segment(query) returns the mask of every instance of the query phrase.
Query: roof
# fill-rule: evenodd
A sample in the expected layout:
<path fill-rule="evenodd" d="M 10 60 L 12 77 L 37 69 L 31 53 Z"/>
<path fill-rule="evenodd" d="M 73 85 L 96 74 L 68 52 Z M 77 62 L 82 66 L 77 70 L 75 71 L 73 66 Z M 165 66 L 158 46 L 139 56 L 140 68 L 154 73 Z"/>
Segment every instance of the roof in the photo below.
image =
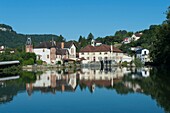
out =
<path fill-rule="evenodd" d="M 88 45 L 79 51 L 82 52 L 106 52 L 111 51 L 111 46 L 103 44 L 99 46 L 94 46 Z M 112 47 L 113 52 L 116 52 L 121 53 L 123 52 L 119 49 L 113 46 Z"/>
<path fill-rule="evenodd" d="M 141 37 L 142 35 L 142 33 L 135 33 L 136 38 L 137 37 Z"/>
<path fill-rule="evenodd" d="M 141 54 L 142 52 L 142 50 L 148 50 L 146 49 L 145 49 L 141 48 L 143 49 L 138 49 L 136 52 L 136 54 Z"/>
<path fill-rule="evenodd" d="M 96 40 L 95 42 L 97 43 L 101 43 L 101 42 Z"/>
<path fill-rule="evenodd" d="M 50 41 L 52 42 L 42 42 L 37 46 L 34 47 L 36 48 L 49 48 L 57 46 L 56 45 L 54 41 Z"/>
<path fill-rule="evenodd" d="M 64 48 L 69 48 L 75 43 L 71 42 L 57 42 L 56 45 L 57 48 L 61 48 L 61 44 L 64 43 Z"/>
<path fill-rule="evenodd" d="M 68 51 L 65 49 L 56 49 L 56 55 L 66 55 Z"/>
<path fill-rule="evenodd" d="M 61 44 L 64 43 L 64 48 L 69 48 L 74 44 L 76 46 L 74 43 L 75 42 L 58 42 L 56 43 L 55 41 L 52 41 L 48 42 L 42 42 L 37 46 L 34 47 L 37 48 L 48 48 L 55 47 L 59 49 L 61 49 Z"/>

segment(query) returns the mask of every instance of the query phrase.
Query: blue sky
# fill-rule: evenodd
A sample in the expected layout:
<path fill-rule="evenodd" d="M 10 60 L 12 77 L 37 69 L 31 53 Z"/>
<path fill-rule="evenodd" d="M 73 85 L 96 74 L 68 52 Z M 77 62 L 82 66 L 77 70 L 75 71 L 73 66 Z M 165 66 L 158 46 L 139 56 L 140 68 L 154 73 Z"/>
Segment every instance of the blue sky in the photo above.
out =
<path fill-rule="evenodd" d="M 135 32 L 141 30 L 149 28 L 150 25 L 156 24 L 160 24 L 166 19 L 166 15 L 164 13 L 170 5 L 170 0 L 0 0 L 0 23 L 7 24 L 13 27 L 13 29 L 19 33 L 28 34 L 54 34 L 58 35 L 62 34 L 67 40 L 78 40 L 80 35 L 87 37 L 87 36 L 91 31 L 95 37 L 101 37 L 109 35 L 114 35 L 115 31 L 122 30 L 126 30 Z"/>

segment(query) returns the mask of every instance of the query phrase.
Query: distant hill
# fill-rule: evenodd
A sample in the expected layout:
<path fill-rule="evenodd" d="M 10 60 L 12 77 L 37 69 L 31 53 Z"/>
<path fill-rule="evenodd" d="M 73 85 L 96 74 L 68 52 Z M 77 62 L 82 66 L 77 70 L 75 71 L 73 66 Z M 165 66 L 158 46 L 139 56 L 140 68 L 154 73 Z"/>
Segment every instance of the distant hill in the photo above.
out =
<path fill-rule="evenodd" d="M 27 38 L 27 37 L 31 37 L 33 44 L 35 45 L 39 44 L 39 43 L 44 41 L 48 41 L 52 40 L 52 38 L 56 41 L 62 42 L 60 41 L 65 41 L 64 37 L 51 34 L 37 34 L 33 35 L 19 34 L 15 31 L 13 30 L 11 26 L 3 24 L 0 24 L 0 45 L 2 45 L 6 46 L 10 48 L 23 48 L 25 45 Z"/>

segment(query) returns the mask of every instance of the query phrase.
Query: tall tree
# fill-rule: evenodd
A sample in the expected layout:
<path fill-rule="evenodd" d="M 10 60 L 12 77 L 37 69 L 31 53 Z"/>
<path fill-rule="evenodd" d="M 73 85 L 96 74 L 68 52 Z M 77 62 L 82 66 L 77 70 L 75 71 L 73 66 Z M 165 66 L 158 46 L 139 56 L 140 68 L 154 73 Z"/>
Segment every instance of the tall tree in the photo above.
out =
<path fill-rule="evenodd" d="M 93 39 L 94 39 L 94 37 L 92 33 L 90 33 L 87 38 L 88 43 L 89 42 Z"/>
<path fill-rule="evenodd" d="M 153 50 L 151 54 L 152 57 L 154 62 L 158 64 L 169 65 L 170 65 L 170 42 L 169 44 L 170 40 L 170 7 L 169 7 L 166 13 L 167 15 L 167 19 L 162 25 L 160 28 L 160 29 L 158 33 L 156 33 L 156 40 L 154 44 L 153 45 Z"/>

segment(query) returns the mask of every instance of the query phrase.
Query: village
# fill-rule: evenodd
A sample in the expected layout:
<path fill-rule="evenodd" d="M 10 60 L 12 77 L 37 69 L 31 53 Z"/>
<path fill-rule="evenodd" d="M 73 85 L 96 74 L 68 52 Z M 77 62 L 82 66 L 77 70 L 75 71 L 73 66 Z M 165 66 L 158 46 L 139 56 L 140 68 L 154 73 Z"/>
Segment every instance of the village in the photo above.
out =
<path fill-rule="evenodd" d="M 36 57 L 36 60 L 38 60 L 42 61 L 42 64 L 51 65 L 51 66 L 60 65 L 67 64 L 65 65 L 72 64 L 70 65 L 77 63 L 82 65 L 83 66 L 103 66 L 101 67 L 108 66 L 119 66 L 124 62 L 128 64 L 128 66 L 136 66 L 134 65 L 136 64 L 132 63 L 136 58 L 140 59 L 141 63 L 144 65 L 149 62 L 150 62 L 149 50 L 141 47 L 134 47 L 128 48 L 135 53 L 133 56 L 123 52 L 119 49 L 113 45 L 107 45 L 93 39 L 91 40 L 90 44 L 86 46 L 83 49 L 82 47 L 78 53 L 77 51 L 77 47 L 75 43 L 71 41 L 67 42 L 57 42 L 52 39 L 51 41 L 40 42 L 40 44 L 36 46 L 34 46 L 32 41 L 30 37 L 28 37 L 26 43 L 25 48 L 25 52 L 28 53 L 35 53 Z M 126 38 L 125 37 L 121 44 L 127 44 L 133 41 L 135 41 L 139 40 L 142 35 L 142 33 L 136 33 L 131 36 Z M 5 51 L 5 46 L 0 46 L 0 53 L 4 53 Z M 16 51 L 12 50 L 11 49 L 10 53 L 14 53 Z M 0 63 L 3 64 L 3 62 Z"/>
<path fill-rule="evenodd" d="M 119 49 L 113 45 L 109 45 L 103 44 L 100 42 L 93 39 L 91 40 L 90 44 L 86 46 L 83 48 L 81 48 L 79 52 L 77 52 L 77 48 L 75 43 L 70 41 L 71 42 L 57 42 L 52 39 L 51 41 L 46 42 L 42 42 L 38 45 L 37 46 L 33 46 L 31 39 L 32 38 L 27 38 L 26 47 L 26 52 L 35 53 L 36 55 L 36 59 L 38 60 L 42 60 L 43 62 L 43 64 L 51 65 L 62 64 L 69 63 L 67 64 L 78 62 L 82 64 L 80 65 L 87 66 L 91 66 L 89 65 L 95 66 L 99 66 L 97 65 L 103 66 L 107 65 L 114 66 L 120 66 L 121 63 L 125 62 L 130 64 L 133 61 L 137 58 L 144 64 L 148 62 L 150 62 L 149 51 L 149 50 L 144 48 L 138 47 L 134 47 L 128 48 L 136 54 L 132 56 L 131 56 L 126 53 L 124 53 Z M 131 42 L 132 41 L 137 41 L 142 35 L 142 33 L 135 33 L 137 34 L 133 34 L 132 37 L 125 38 L 122 42 L 122 44 L 126 44 Z M 133 63 L 132 66 L 135 66 Z"/>

